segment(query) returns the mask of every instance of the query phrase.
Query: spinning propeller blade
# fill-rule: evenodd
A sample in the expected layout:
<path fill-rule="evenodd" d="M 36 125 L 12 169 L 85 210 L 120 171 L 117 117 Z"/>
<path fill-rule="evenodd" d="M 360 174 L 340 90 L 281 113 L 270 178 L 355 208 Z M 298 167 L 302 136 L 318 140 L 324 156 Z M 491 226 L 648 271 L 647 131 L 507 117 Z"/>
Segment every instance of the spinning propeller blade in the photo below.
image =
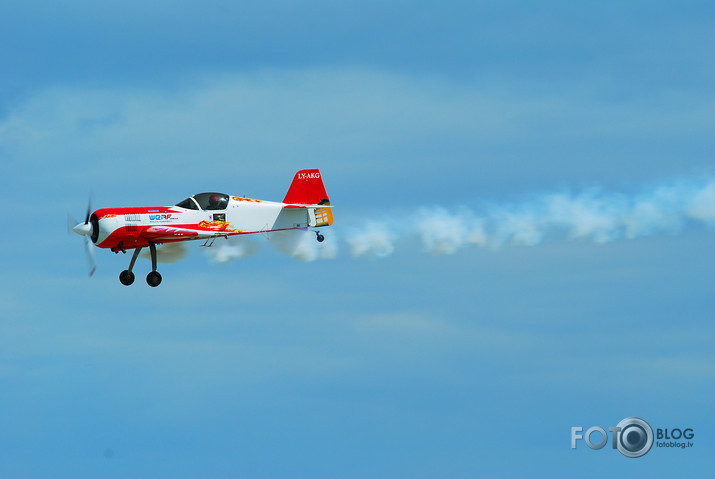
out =
<path fill-rule="evenodd" d="M 68 214 L 68 231 L 71 230 L 80 235 L 84 236 L 85 250 L 89 268 L 89 276 L 91 277 L 96 270 L 96 264 L 95 266 L 93 245 L 91 239 L 93 226 L 89 222 L 91 214 L 91 195 L 90 195 L 84 223 L 75 222 Z M 75 226 L 71 226 L 73 222 Z"/>
<path fill-rule="evenodd" d="M 96 270 L 96 266 L 94 258 L 94 254 L 93 245 L 91 241 L 89 236 L 85 236 L 85 250 L 88 262 L 89 270 L 89 277 L 93 277 L 92 276 Z"/>
<path fill-rule="evenodd" d="M 91 213 L 91 193 L 88 201 L 88 205 L 85 218 L 84 224 L 88 224 L 89 222 L 90 217 Z"/>

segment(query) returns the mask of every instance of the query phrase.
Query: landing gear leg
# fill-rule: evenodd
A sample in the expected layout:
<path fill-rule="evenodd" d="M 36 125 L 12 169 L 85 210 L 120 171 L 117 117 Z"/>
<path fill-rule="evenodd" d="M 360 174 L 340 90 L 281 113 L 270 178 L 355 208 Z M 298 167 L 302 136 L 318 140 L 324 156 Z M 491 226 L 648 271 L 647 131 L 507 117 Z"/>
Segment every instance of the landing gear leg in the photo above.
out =
<path fill-rule="evenodd" d="M 136 248 L 134 252 L 128 269 L 121 272 L 119 278 L 121 283 L 127 286 L 131 285 L 134 281 L 135 277 L 132 270 L 142 248 Z"/>
<path fill-rule="evenodd" d="M 316 231 L 316 238 L 318 242 L 323 242 L 325 238 L 324 237 L 320 232 Z"/>
<path fill-rule="evenodd" d="M 155 287 L 161 283 L 162 279 L 161 275 L 157 271 L 157 260 L 156 243 L 150 241 L 149 245 L 151 256 L 152 266 L 152 270 L 147 276 L 146 280 L 150 287 Z"/>

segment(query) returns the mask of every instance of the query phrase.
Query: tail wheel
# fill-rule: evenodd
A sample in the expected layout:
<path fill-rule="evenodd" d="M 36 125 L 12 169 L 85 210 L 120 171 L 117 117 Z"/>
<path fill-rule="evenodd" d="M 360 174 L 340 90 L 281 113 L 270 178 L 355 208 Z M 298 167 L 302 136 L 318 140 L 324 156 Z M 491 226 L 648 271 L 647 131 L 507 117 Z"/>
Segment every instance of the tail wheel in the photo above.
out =
<path fill-rule="evenodd" d="M 324 237 L 322 234 L 318 233 L 317 232 L 317 236 L 316 238 L 318 242 L 323 242 L 325 238 Z"/>

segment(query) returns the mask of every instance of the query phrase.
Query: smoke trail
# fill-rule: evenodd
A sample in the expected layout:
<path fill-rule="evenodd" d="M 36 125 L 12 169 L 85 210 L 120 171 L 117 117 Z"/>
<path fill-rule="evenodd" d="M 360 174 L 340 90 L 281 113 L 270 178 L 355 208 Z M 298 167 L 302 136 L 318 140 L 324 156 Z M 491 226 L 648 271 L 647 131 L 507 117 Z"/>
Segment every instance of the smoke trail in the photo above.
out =
<path fill-rule="evenodd" d="M 219 239 L 214 242 L 211 247 L 207 247 L 202 249 L 204 253 L 214 262 L 219 263 L 225 263 L 237 259 L 251 256 L 258 251 L 259 245 L 251 239 L 240 238 L 230 242 Z"/>
<path fill-rule="evenodd" d="M 703 221 L 713 222 L 715 219 L 715 182 L 711 182 L 695 194 L 689 205 L 686 214 L 693 218 Z"/>
<path fill-rule="evenodd" d="M 377 257 L 384 257 L 393 253 L 394 249 L 394 242 L 398 236 L 388 230 L 388 223 L 370 221 L 365 224 L 363 228 L 359 229 L 353 229 L 346 240 L 349 246 L 351 255 L 356 257 L 366 255 Z"/>
<path fill-rule="evenodd" d="M 450 212 L 442 207 L 437 207 L 430 209 L 421 209 L 414 218 L 415 229 L 426 249 L 434 254 L 452 254 L 465 244 L 470 243 L 482 246 L 487 244 L 487 237 L 484 219 L 477 217 L 470 211 L 463 207 L 459 208 L 454 212 Z"/>
<path fill-rule="evenodd" d="M 203 248 L 203 252 L 215 263 L 226 263 L 236 259 L 248 257 L 256 253 L 264 243 L 271 247 L 300 261 L 314 261 L 318 259 L 331 259 L 337 256 L 337 242 L 333 236 L 326 237 L 324 243 L 317 243 L 315 232 L 303 230 L 291 230 L 269 233 L 267 242 L 263 236 L 256 235 L 244 236 L 227 240 L 216 240 L 211 247 Z"/>
<path fill-rule="evenodd" d="M 289 255 L 300 261 L 313 261 L 319 259 L 334 259 L 337 255 L 337 244 L 334 238 L 327 237 L 323 243 L 317 243 L 315 234 L 311 231 L 301 230 L 290 230 L 271 233 L 269 241 L 273 247 L 280 251 Z"/>
<path fill-rule="evenodd" d="M 515 245 L 532 246 L 540 243 L 547 238 L 588 241 L 600 244 L 622 238 L 632 239 L 661 232 L 676 233 L 689 221 L 715 225 L 715 180 L 703 181 L 680 181 L 647 189 L 631 195 L 608 192 L 594 187 L 578 193 L 547 193 L 519 203 L 498 204 L 486 203 L 475 209 L 457 207 L 449 210 L 444 207 L 423 208 L 401 220 L 377 222 L 368 221 L 347 239 L 352 256 L 386 256 L 396 249 L 397 242 L 417 237 L 426 251 L 436 255 L 451 254 L 468 245 L 497 249 Z"/>
<path fill-rule="evenodd" d="M 418 241 L 425 251 L 433 255 L 452 254 L 467 246 L 475 246 L 494 250 L 512 246 L 533 246 L 547 240 L 588 241 L 601 244 L 623 238 L 630 239 L 660 233 L 676 233 L 691 222 L 715 226 L 715 180 L 676 181 L 651 187 L 631 194 L 609 192 L 596 187 L 577 192 L 554 192 L 537 195 L 526 201 L 509 203 L 486 202 L 474 208 L 436 206 L 418 209 L 410 214 L 387 214 L 382 209 L 379 215 L 347 226 L 340 224 L 339 215 L 335 225 L 325 231 L 326 242 L 317 243 L 313 232 L 298 230 L 272 233 L 266 244 L 301 261 L 336 258 L 338 251 L 337 232 L 342 235 L 349 254 L 357 258 L 384 258 L 394 253 L 401 244 Z M 206 249 L 214 261 L 222 263 L 254 254 L 265 239 L 258 237 L 252 239 L 230 240 Z"/>
<path fill-rule="evenodd" d="M 189 250 L 184 243 L 168 243 L 164 244 L 157 245 L 157 261 L 163 263 L 174 263 L 179 261 L 187 256 Z M 149 250 L 144 250 L 140 255 L 142 258 L 149 259 L 151 258 Z"/>

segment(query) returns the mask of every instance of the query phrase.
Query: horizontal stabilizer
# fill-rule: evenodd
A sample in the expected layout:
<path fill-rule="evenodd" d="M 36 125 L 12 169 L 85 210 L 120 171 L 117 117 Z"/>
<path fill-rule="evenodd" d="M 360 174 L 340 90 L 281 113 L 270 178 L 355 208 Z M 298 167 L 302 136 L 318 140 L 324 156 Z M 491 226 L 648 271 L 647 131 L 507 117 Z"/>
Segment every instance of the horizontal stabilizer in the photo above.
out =
<path fill-rule="evenodd" d="M 327 205 L 305 204 L 287 204 L 283 206 L 285 207 L 283 208 L 298 208 L 313 209 L 332 208 L 332 206 L 331 205 Z"/>

